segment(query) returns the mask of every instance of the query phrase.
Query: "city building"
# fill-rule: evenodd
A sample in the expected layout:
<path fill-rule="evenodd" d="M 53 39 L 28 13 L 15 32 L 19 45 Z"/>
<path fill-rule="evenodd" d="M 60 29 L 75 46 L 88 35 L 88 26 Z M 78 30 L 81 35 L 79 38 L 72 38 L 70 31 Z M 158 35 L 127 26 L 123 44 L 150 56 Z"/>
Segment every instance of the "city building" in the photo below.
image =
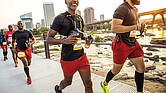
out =
<path fill-rule="evenodd" d="M 100 21 L 104 21 L 104 14 L 101 14 L 100 17 Z"/>
<path fill-rule="evenodd" d="M 77 10 L 76 13 L 81 16 L 81 11 L 79 10 Z"/>
<path fill-rule="evenodd" d="M 12 24 L 14 30 L 18 30 L 17 24 Z"/>
<path fill-rule="evenodd" d="M 43 3 L 44 15 L 46 27 L 50 27 L 51 23 L 52 23 L 55 16 L 54 10 L 54 6 L 53 2 L 45 2 Z"/>
<path fill-rule="evenodd" d="M 93 23 L 95 18 L 94 13 L 94 9 L 91 7 L 89 7 L 85 9 L 84 12 L 84 19 L 85 23 Z"/>
<path fill-rule="evenodd" d="M 30 12 L 25 14 L 24 14 L 20 16 L 20 18 L 24 24 L 24 28 L 27 30 L 32 30 L 34 26 L 33 25 L 32 13 Z"/>
<path fill-rule="evenodd" d="M 42 19 L 41 22 L 41 27 L 46 27 L 46 24 L 44 19 Z"/>
<path fill-rule="evenodd" d="M 41 26 L 39 22 L 36 23 L 36 28 L 40 28 Z"/>

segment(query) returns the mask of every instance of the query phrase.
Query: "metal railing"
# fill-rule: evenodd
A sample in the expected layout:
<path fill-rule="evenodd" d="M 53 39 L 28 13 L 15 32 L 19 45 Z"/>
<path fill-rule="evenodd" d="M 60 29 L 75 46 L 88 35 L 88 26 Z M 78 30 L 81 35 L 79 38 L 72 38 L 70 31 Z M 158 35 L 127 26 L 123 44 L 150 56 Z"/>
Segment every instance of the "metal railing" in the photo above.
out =
<path fill-rule="evenodd" d="M 166 45 L 162 45 L 152 44 L 144 44 L 138 43 L 143 47 L 149 47 L 162 48 L 166 48 Z M 112 45 L 112 42 L 94 42 L 91 44 L 102 45 Z"/>
<path fill-rule="evenodd" d="M 46 34 L 43 34 L 44 40 L 39 40 L 44 42 L 45 51 L 45 55 L 47 59 L 50 59 L 50 52 L 48 43 L 46 41 Z M 152 44 L 146 44 L 138 43 L 143 47 L 149 47 L 162 48 L 166 48 L 166 45 L 162 45 Z M 112 42 L 94 42 L 91 44 L 102 45 L 112 45 Z M 81 42 L 84 44 L 85 44 L 85 42 Z"/>
<path fill-rule="evenodd" d="M 45 50 L 45 55 L 47 59 L 50 59 L 50 55 L 49 46 L 46 40 L 47 36 L 47 33 L 43 33 L 44 44 Z"/>

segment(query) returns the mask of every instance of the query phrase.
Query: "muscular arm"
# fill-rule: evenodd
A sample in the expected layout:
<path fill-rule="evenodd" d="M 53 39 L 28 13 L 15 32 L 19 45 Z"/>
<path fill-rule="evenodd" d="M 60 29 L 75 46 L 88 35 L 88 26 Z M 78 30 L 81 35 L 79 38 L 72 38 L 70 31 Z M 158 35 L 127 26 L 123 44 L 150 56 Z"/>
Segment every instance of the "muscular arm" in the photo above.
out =
<path fill-rule="evenodd" d="M 34 36 L 31 38 L 32 40 L 31 44 L 33 44 L 37 41 L 36 40 Z"/>
<path fill-rule="evenodd" d="M 135 30 L 137 26 L 135 25 L 130 26 L 126 26 L 122 25 L 123 20 L 114 18 L 113 17 L 111 29 L 113 33 L 124 33 L 132 31 L 130 30 Z"/>
<path fill-rule="evenodd" d="M 36 41 L 36 40 L 33 34 L 31 34 L 33 33 L 29 31 L 30 35 L 30 39 L 32 40 L 30 44 L 33 45 Z"/>
<path fill-rule="evenodd" d="M 52 45 L 60 44 L 64 44 L 64 39 L 57 39 L 53 37 L 58 33 L 58 32 L 52 29 L 50 29 L 49 34 L 48 32 L 47 39 L 46 40 L 48 44 L 54 44 Z"/>
<path fill-rule="evenodd" d="M 13 33 L 12 36 L 12 45 L 13 49 L 16 49 L 16 44 L 15 33 Z"/>
<path fill-rule="evenodd" d="M 49 34 L 48 32 L 47 39 L 46 40 L 48 44 L 55 44 L 53 45 L 60 44 L 75 44 L 77 41 L 77 37 L 75 36 L 79 36 L 77 34 L 67 37 L 69 38 L 63 39 L 57 39 L 53 37 L 58 33 L 58 32 L 52 29 L 50 29 Z"/>
<path fill-rule="evenodd" d="M 16 40 L 14 39 L 12 39 L 12 45 L 13 49 L 16 49 Z"/>

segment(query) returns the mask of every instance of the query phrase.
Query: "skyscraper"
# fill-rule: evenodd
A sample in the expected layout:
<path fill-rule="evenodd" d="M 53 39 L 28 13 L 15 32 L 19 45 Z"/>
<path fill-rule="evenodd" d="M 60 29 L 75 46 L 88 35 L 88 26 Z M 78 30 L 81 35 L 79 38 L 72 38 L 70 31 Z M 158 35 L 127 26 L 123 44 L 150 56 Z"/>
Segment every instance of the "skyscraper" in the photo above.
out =
<path fill-rule="evenodd" d="M 79 10 L 77 10 L 76 13 L 81 16 L 81 11 Z"/>
<path fill-rule="evenodd" d="M 17 24 L 12 24 L 14 30 L 18 30 Z"/>
<path fill-rule="evenodd" d="M 44 2 L 43 4 L 44 14 L 45 22 L 47 27 L 49 27 L 51 24 L 55 16 L 54 9 L 54 7 L 53 2 Z"/>
<path fill-rule="evenodd" d="M 25 14 L 24 14 L 20 16 L 20 18 L 24 24 L 24 28 L 28 30 L 32 30 L 34 26 L 33 25 L 32 13 L 30 12 Z"/>
<path fill-rule="evenodd" d="M 41 21 L 41 27 L 46 27 L 45 20 L 43 18 Z"/>
<path fill-rule="evenodd" d="M 94 16 L 94 9 L 91 7 L 89 7 L 85 9 L 84 12 L 84 17 L 85 23 L 90 23 L 94 22 L 95 17 Z"/>
<path fill-rule="evenodd" d="M 38 21 L 36 24 L 36 28 L 40 28 L 41 26 L 41 25 Z"/>
<path fill-rule="evenodd" d="M 104 14 L 101 14 L 100 17 L 100 21 L 104 21 Z"/>

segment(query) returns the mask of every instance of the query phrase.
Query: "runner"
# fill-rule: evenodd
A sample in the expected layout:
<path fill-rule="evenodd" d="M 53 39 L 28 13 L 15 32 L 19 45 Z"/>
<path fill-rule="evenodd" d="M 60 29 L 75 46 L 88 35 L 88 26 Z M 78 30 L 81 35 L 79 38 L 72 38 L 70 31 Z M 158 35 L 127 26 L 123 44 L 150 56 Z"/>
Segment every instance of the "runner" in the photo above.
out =
<path fill-rule="evenodd" d="M 64 76 L 64 78 L 60 83 L 60 84 L 55 86 L 55 92 L 58 93 L 62 93 L 62 90 L 68 86 L 71 85 L 74 73 L 77 71 L 78 71 L 80 75 L 84 85 L 85 89 L 85 93 L 93 93 L 92 87 L 91 74 L 90 69 L 90 65 L 86 55 L 84 52 L 84 50 L 81 44 L 81 39 L 85 39 L 82 33 L 79 32 L 83 31 L 84 24 L 83 26 L 83 20 L 80 16 L 76 14 L 76 10 L 78 6 L 79 2 L 79 0 L 65 0 L 66 6 L 67 4 L 68 11 L 65 12 L 57 16 L 54 20 L 50 30 L 48 34 L 47 41 L 50 44 L 62 44 L 61 59 L 60 61 Z M 60 39 L 56 39 L 54 38 L 57 33 L 58 33 L 63 37 Z M 86 41 L 88 41 L 87 38 Z M 68 92 L 70 93 L 70 91 Z"/>
<path fill-rule="evenodd" d="M 18 65 L 18 63 L 16 51 L 15 52 L 12 46 L 12 34 L 16 31 L 14 30 L 13 29 L 12 25 L 8 25 L 8 27 L 9 31 L 6 32 L 6 36 L 8 41 L 8 45 L 12 53 L 13 61 L 14 59 L 15 67 L 19 66 Z"/>
<path fill-rule="evenodd" d="M 108 84 L 110 80 L 112 80 L 113 77 L 119 73 L 123 66 L 123 65 L 127 58 L 132 62 L 136 69 L 135 74 L 135 80 L 137 89 L 137 93 L 142 93 L 143 91 L 144 76 L 145 66 L 143 58 L 144 58 L 144 53 L 141 46 L 140 46 L 135 37 L 136 35 L 136 31 L 144 32 L 140 29 L 143 29 L 144 25 L 143 23 L 139 23 L 137 13 L 138 9 L 134 6 L 140 4 L 140 0 L 124 0 L 125 2 L 120 5 L 115 11 L 113 16 L 112 25 L 112 32 L 116 33 L 116 37 L 113 41 L 112 43 L 113 57 L 113 69 L 110 70 L 107 74 L 105 81 L 101 82 L 102 93 L 110 93 L 108 88 Z"/>
<path fill-rule="evenodd" d="M 7 56 L 8 51 L 7 50 L 8 48 L 7 39 L 4 32 L 4 29 L 1 29 L 1 34 L 2 38 L 1 36 L 2 39 L 0 43 L 1 48 L 3 49 L 4 61 L 6 61 L 8 59 Z"/>
<path fill-rule="evenodd" d="M 32 33 L 31 32 L 24 29 L 24 25 L 23 25 L 22 21 L 18 21 L 17 25 L 18 27 L 18 31 L 14 32 L 12 36 L 13 42 L 13 46 L 16 51 L 17 51 L 18 55 L 18 57 L 22 62 L 24 66 L 24 70 L 26 75 L 27 75 L 27 83 L 29 84 L 33 83 L 32 82 L 29 72 L 29 68 L 28 66 L 30 66 L 31 62 L 32 54 L 31 45 L 35 43 L 35 39 Z M 15 43 L 14 45 L 15 41 L 17 44 L 17 49 L 16 47 Z M 32 41 L 33 42 L 30 42 L 30 38 Z"/>

